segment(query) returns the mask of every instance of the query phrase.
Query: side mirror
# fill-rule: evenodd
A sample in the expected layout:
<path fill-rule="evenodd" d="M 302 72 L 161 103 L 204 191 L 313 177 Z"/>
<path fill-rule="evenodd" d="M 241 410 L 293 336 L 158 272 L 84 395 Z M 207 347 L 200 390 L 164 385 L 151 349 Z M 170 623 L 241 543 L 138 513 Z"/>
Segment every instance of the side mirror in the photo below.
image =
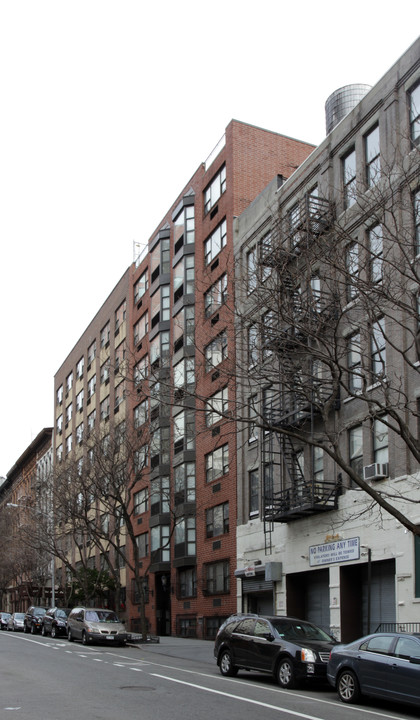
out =
<path fill-rule="evenodd" d="M 274 637 L 272 633 L 270 632 L 268 632 L 264 634 L 265 639 L 269 642 L 270 642 L 274 641 Z"/>

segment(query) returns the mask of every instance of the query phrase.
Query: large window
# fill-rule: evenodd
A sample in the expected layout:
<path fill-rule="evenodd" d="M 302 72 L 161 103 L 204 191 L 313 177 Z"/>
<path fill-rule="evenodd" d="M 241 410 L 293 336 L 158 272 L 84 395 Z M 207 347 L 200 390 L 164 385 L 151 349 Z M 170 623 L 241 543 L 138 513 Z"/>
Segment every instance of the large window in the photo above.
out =
<path fill-rule="evenodd" d="M 179 557 L 196 556 L 196 521 L 194 516 L 180 519 L 176 524 L 175 529 L 175 556 Z"/>
<path fill-rule="evenodd" d="M 346 253 L 345 257 L 346 261 L 346 299 L 348 303 L 353 300 L 357 293 L 357 285 L 359 270 L 359 248 L 357 242 L 351 242 L 346 248 Z"/>
<path fill-rule="evenodd" d="M 88 380 L 87 389 L 87 396 L 89 400 L 92 397 L 96 390 L 96 374 L 95 374 Z"/>
<path fill-rule="evenodd" d="M 195 267 L 194 269 L 195 260 L 194 255 L 185 255 L 176 265 L 173 272 L 174 290 L 174 302 L 177 302 L 183 295 L 194 294 L 195 288 L 195 284 L 194 280 L 195 274 Z"/>
<path fill-rule="evenodd" d="M 366 134 L 364 139 L 365 143 L 366 184 L 369 188 L 378 182 L 380 175 L 380 156 L 379 133 L 379 126 L 377 125 Z"/>
<path fill-rule="evenodd" d="M 151 481 L 150 492 L 150 505 L 151 515 L 155 515 L 163 513 L 168 513 L 170 509 L 170 483 L 169 476 L 161 476 Z"/>
<path fill-rule="evenodd" d="M 115 312 L 115 334 L 117 334 L 121 326 L 122 326 L 126 319 L 126 300 L 124 300 Z"/>
<path fill-rule="evenodd" d="M 209 317 L 221 307 L 221 305 L 225 303 L 227 298 L 227 275 L 223 274 L 210 288 L 204 295 L 205 312 L 205 316 Z"/>
<path fill-rule="evenodd" d="M 148 505 L 149 493 L 148 488 L 143 488 L 143 489 L 134 494 L 134 514 L 137 515 L 144 513 L 148 510 Z"/>
<path fill-rule="evenodd" d="M 207 565 L 206 566 L 206 572 L 205 576 L 206 580 L 205 592 L 210 595 L 225 593 L 229 592 L 230 587 L 229 566 L 229 561 L 224 561 Z"/>
<path fill-rule="evenodd" d="M 194 344 L 195 332 L 195 307 L 189 305 L 182 308 L 180 312 L 178 312 L 174 319 L 173 325 L 174 351 L 176 352 L 184 346 L 190 346 Z"/>
<path fill-rule="evenodd" d="M 76 366 L 76 374 L 78 379 L 79 379 L 83 378 L 84 370 L 84 356 L 82 356 L 78 362 Z"/>
<path fill-rule="evenodd" d="M 169 238 L 162 238 L 153 249 L 151 255 L 151 281 L 152 283 L 161 275 L 170 273 L 170 239 Z"/>
<path fill-rule="evenodd" d="M 217 202 L 226 189 L 226 166 L 223 166 L 221 169 L 204 191 L 204 210 L 205 216 Z"/>
<path fill-rule="evenodd" d="M 174 366 L 173 371 L 174 386 L 177 388 L 184 388 L 187 386 L 193 386 L 195 382 L 195 357 L 186 357 Z"/>
<path fill-rule="evenodd" d="M 362 387 L 362 376 L 361 372 L 362 368 L 361 359 L 362 361 L 360 339 L 360 331 L 351 335 L 347 340 L 347 353 L 348 379 L 349 389 L 350 393 L 357 393 L 361 391 Z"/>
<path fill-rule="evenodd" d="M 209 372 L 223 361 L 227 356 L 228 343 L 226 331 L 223 331 L 205 347 L 205 371 Z"/>
<path fill-rule="evenodd" d="M 138 555 L 140 559 L 148 556 L 149 552 L 149 548 L 148 533 L 146 532 L 136 537 L 136 543 L 138 550 Z"/>
<path fill-rule="evenodd" d="M 247 327 L 247 341 L 248 363 L 248 367 L 252 368 L 256 366 L 258 362 L 259 353 L 258 350 L 258 327 L 254 324 Z"/>
<path fill-rule="evenodd" d="M 144 424 L 148 419 L 148 409 L 149 401 L 150 400 L 146 399 L 134 408 L 134 424 L 135 428 L 138 428 Z"/>
<path fill-rule="evenodd" d="M 73 372 L 71 372 L 67 375 L 66 380 L 66 393 L 68 393 L 71 389 L 73 385 Z"/>
<path fill-rule="evenodd" d="M 96 356 L 96 340 L 94 340 L 88 349 L 88 357 L 87 355 L 88 362 L 88 366 L 90 366 L 94 360 Z"/>
<path fill-rule="evenodd" d="M 224 219 L 207 239 L 204 246 L 205 256 L 205 264 L 209 265 L 227 243 L 227 226 L 226 219 Z"/>
<path fill-rule="evenodd" d="M 147 333 L 149 328 L 148 325 L 148 312 L 145 312 L 142 316 L 137 322 L 134 326 L 134 344 L 137 345 Z"/>
<path fill-rule="evenodd" d="M 249 497 L 249 513 L 251 517 L 259 513 L 259 481 L 258 470 L 250 470 L 248 477 Z"/>
<path fill-rule="evenodd" d="M 363 429 L 361 424 L 357 425 L 349 430 L 349 462 L 352 469 L 361 477 L 363 473 Z"/>
<path fill-rule="evenodd" d="M 188 462 L 175 466 L 174 471 L 175 497 L 175 505 L 183 504 L 183 503 L 195 501 L 195 489 L 196 485 L 195 468 L 195 462 Z"/>
<path fill-rule="evenodd" d="M 227 386 L 215 393 L 207 400 L 206 415 L 206 426 L 208 427 L 220 421 L 226 414 L 228 410 L 228 389 Z"/>
<path fill-rule="evenodd" d="M 193 245 L 195 240 L 195 220 L 194 205 L 186 206 L 174 221 L 174 252 L 176 253 L 185 245 Z"/>
<path fill-rule="evenodd" d="M 385 423 L 387 419 L 385 415 L 382 419 L 377 418 L 374 420 L 373 431 L 373 443 L 374 463 L 388 463 L 389 458 L 388 449 L 388 428 Z"/>
<path fill-rule="evenodd" d="M 170 347 L 170 332 L 169 331 L 163 331 L 157 334 L 150 343 L 150 362 L 155 368 L 158 363 L 163 366 L 169 361 Z"/>
<path fill-rule="evenodd" d="M 83 389 L 77 394 L 76 399 L 76 408 L 79 413 L 83 411 L 84 395 L 84 391 Z"/>
<path fill-rule="evenodd" d="M 219 478 L 226 474 L 229 469 L 229 455 L 228 444 L 226 444 L 207 454 L 205 457 L 206 481 L 210 482 Z"/>
<path fill-rule="evenodd" d="M 256 289 L 257 285 L 257 246 L 254 246 L 247 254 L 247 290 L 248 294 L 252 293 Z"/>
<path fill-rule="evenodd" d="M 410 114 L 410 133 L 412 142 L 416 144 L 420 141 L 420 82 L 409 92 Z"/>
<path fill-rule="evenodd" d="M 368 231 L 368 238 L 370 257 L 370 278 L 373 283 L 378 283 L 382 281 L 383 261 L 383 240 L 382 225 L 376 225 Z"/>
<path fill-rule="evenodd" d="M 177 453 L 183 451 L 195 449 L 195 414 L 193 410 L 182 410 L 181 412 L 174 416 L 173 420 L 174 434 L 174 452 Z"/>
<path fill-rule="evenodd" d="M 169 525 L 163 525 L 161 526 L 156 526 L 151 528 L 151 559 L 152 563 L 159 562 L 170 562 L 170 529 Z"/>
<path fill-rule="evenodd" d="M 386 355 L 385 332 L 385 318 L 382 317 L 373 323 L 371 337 L 371 367 L 373 379 L 383 378 L 386 374 Z"/>
<path fill-rule="evenodd" d="M 343 185 L 344 207 L 347 208 L 351 207 L 356 201 L 356 154 L 354 148 L 342 159 Z"/>
<path fill-rule="evenodd" d="M 160 322 L 168 321 L 170 318 L 170 285 L 162 285 L 154 294 L 151 299 L 151 328 L 155 327 Z"/>
<path fill-rule="evenodd" d="M 228 533 L 229 531 L 229 503 L 226 502 L 206 510 L 206 537 L 209 538 Z"/>
<path fill-rule="evenodd" d="M 146 292 L 148 288 L 148 270 L 145 270 L 135 284 L 134 287 L 134 302 L 137 304 Z"/>
<path fill-rule="evenodd" d="M 100 333 L 100 345 L 102 349 L 102 347 L 106 347 L 109 345 L 110 337 L 110 322 L 108 322 L 102 329 Z"/>
<path fill-rule="evenodd" d="M 178 583 L 179 597 L 181 598 L 196 597 L 197 593 L 197 583 L 196 568 L 186 568 L 188 569 L 178 570 Z"/>
<path fill-rule="evenodd" d="M 170 457 L 169 439 L 170 431 L 169 427 L 162 427 L 152 431 L 150 438 L 150 460 L 152 469 L 161 464 L 168 464 Z"/>

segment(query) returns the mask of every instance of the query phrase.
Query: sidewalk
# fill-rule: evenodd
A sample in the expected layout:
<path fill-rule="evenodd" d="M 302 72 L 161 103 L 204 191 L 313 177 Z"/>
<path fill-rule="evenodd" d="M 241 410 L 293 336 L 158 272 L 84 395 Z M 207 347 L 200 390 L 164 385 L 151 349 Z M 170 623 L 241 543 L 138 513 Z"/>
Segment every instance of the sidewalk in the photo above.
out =
<path fill-rule="evenodd" d="M 213 653 L 214 641 L 191 638 L 167 637 L 159 637 L 159 642 L 144 643 L 140 642 L 135 644 L 143 653 L 153 655 L 166 656 L 176 658 L 190 659 L 196 661 L 207 663 L 215 664 L 215 659 Z"/>

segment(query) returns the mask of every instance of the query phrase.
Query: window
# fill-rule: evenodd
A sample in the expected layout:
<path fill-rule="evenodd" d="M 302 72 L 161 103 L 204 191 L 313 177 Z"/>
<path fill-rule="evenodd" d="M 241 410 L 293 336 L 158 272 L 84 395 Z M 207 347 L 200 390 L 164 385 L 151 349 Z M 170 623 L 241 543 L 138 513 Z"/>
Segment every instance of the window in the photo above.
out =
<path fill-rule="evenodd" d="M 117 334 L 117 332 L 126 319 L 126 301 L 124 300 L 115 312 L 115 331 Z"/>
<path fill-rule="evenodd" d="M 110 369 L 110 362 L 109 358 L 101 365 L 100 370 L 100 380 L 101 384 L 106 383 L 106 385 L 109 381 Z"/>
<path fill-rule="evenodd" d="M 170 509 L 170 483 L 169 476 L 161 476 L 151 481 L 150 490 L 150 502 L 151 516 L 163 513 L 168 513 Z"/>
<path fill-rule="evenodd" d="M 174 471 L 175 499 L 175 505 L 183 504 L 183 503 L 195 501 L 195 489 L 196 485 L 195 468 L 195 462 L 188 462 L 175 466 Z"/>
<path fill-rule="evenodd" d="M 175 254 L 185 245 L 193 245 L 195 241 L 195 214 L 194 205 L 186 206 L 174 221 L 174 250 Z"/>
<path fill-rule="evenodd" d="M 76 441 L 79 445 L 82 443 L 83 439 L 84 425 L 82 421 L 76 428 Z"/>
<path fill-rule="evenodd" d="M 359 271 L 359 248 L 357 242 L 353 242 L 346 246 L 346 254 L 345 258 L 346 268 L 346 298 L 347 302 L 351 302 L 357 294 L 357 283 Z"/>
<path fill-rule="evenodd" d="M 91 364 L 94 360 L 96 356 L 96 340 L 94 340 L 92 344 L 89 346 L 88 351 L 88 358 L 87 356 L 88 361 L 88 365 L 92 365 Z"/>
<path fill-rule="evenodd" d="M 148 356 L 146 355 L 135 365 L 134 370 L 134 383 L 137 387 L 142 382 L 148 377 Z"/>
<path fill-rule="evenodd" d="M 110 323 L 108 320 L 108 322 L 102 329 L 100 333 L 100 344 L 101 348 L 106 347 L 109 345 L 110 335 Z"/>
<path fill-rule="evenodd" d="M 227 352 L 228 344 L 226 331 L 223 331 L 205 347 L 205 371 L 209 372 L 227 358 Z"/>
<path fill-rule="evenodd" d="M 84 391 L 83 389 L 77 394 L 76 399 L 76 406 L 77 412 L 82 412 L 83 408 L 84 396 Z"/>
<path fill-rule="evenodd" d="M 137 345 L 147 333 L 149 328 L 148 325 L 148 311 L 142 315 L 142 316 L 137 322 L 134 326 L 134 344 Z"/>
<path fill-rule="evenodd" d="M 207 239 L 204 246 L 205 256 L 205 265 L 209 265 L 222 249 L 222 248 L 226 246 L 227 238 L 227 225 L 225 218 Z"/>
<path fill-rule="evenodd" d="M 259 478 L 257 470 L 253 470 L 248 473 L 249 511 L 250 516 L 253 516 L 259 513 Z"/>
<path fill-rule="evenodd" d="M 226 166 L 224 165 L 218 173 L 204 191 L 204 214 L 206 215 L 217 202 L 226 189 Z"/>
<path fill-rule="evenodd" d="M 183 295 L 190 294 L 194 294 L 195 288 L 194 277 L 195 279 L 195 259 L 194 255 L 185 255 L 176 265 L 173 271 L 174 293 L 174 302 L 177 302 Z"/>
<path fill-rule="evenodd" d="M 150 400 L 146 399 L 134 408 L 134 424 L 135 428 L 138 428 L 146 422 L 148 418 L 148 404 Z"/>
<path fill-rule="evenodd" d="M 141 474 L 145 467 L 147 467 L 148 461 L 148 445 L 143 445 L 139 450 L 135 451 L 134 458 L 134 469 L 136 474 Z"/>
<path fill-rule="evenodd" d="M 412 142 L 416 145 L 420 140 L 420 82 L 409 92 L 410 116 L 410 134 Z"/>
<path fill-rule="evenodd" d="M 138 556 L 140 559 L 148 556 L 149 552 L 149 548 L 148 533 L 146 532 L 136 537 L 136 543 L 138 550 Z"/>
<path fill-rule="evenodd" d="M 56 423 L 56 429 L 58 434 L 60 434 L 62 433 L 63 423 L 63 416 L 62 414 L 57 418 Z"/>
<path fill-rule="evenodd" d="M 227 275 L 223 274 L 210 288 L 204 295 L 205 312 L 205 316 L 209 317 L 221 307 L 226 302 L 227 296 Z"/>
<path fill-rule="evenodd" d="M 110 401 L 109 394 L 100 404 L 100 417 L 101 421 L 107 420 L 109 419 L 110 407 Z"/>
<path fill-rule="evenodd" d="M 361 391 L 362 387 L 362 363 L 361 365 L 362 358 L 361 354 L 360 331 L 350 336 L 347 340 L 347 357 L 349 393 L 357 393 Z"/>
<path fill-rule="evenodd" d="M 175 557 L 179 557 L 196 556 L 196 522 L 195 517 L 186 517 L 188 518 L 183 518 L 178 521 L 175 526 Z"/>
<path fill-rule="evenodd" d="M 189 569 L 179 570 L 178 577 L 178 581 L 179 597 L 181 598 L 196 597 L 197 593 L 197 577 L 195 568 L 187 568 Z"/>
<path fill-rule="evenodd" d="M 183 451 L 195 449 L 195 414 L 193 410 L 182 410 L 181 412 L 174 416 L 173 420 L 174 434 L 174 452 L 177 453 Z"/>
<path fill-rule="evenodd" d="M 170 273 L 170 240 L 168 236 L 167 238 L 162 238 L 154 248 L 151 253 L 151 281 L 152 283 L 161 275 Z"/>
<path fill-rule="evenodd" d="M 368 231 L 368 240 L 370 255 L 370 278 L 373 283 L 377 283 L 382 281 L 383 251 L 383 242 L 382 225 L 376 225 Z"/>
<path fill-rule="evenodd" d="M 219 478 L 226 474 L 229 469 L 229 455 L 228 444 L 226 444 L 209 453 L 205 457 L 206 482 L 210 482 Z"/>
<path fill-rule="evenodd" d="M 66 443 L 66 454 L 68 454 L 71 452 L 72 448 L 72 435 L 70 435 L 66 437 L 65 445 Z"/>
<path fill-rule="evenodd" d="M 254 324 L 248 327 L 247 332 L 248 363 L 248 367 L 252 368 L 256 366 L 258 362 L 259 353 L 258 352 L 258 327 Z"/>
<path fill-rule="evenodd" d="M 68 393 L 71 389 L 73 385 L 73 372 L 70 372 L 67 377 L 66 380 L 66 392 Z"/>
<path fill-rule="evenodd" d="M 59 462 L 61 462 L 63 457 L 63 446 L 61 443 L 57 448 L 56 454 L 58 463 Z"/>
<path fill-rule="evenodd" d="M 126 352 L 126 345 L 125 341 L 123 341 L 116 347 L 115 352 L 115 373 L 117 373 L 122 368 L 124 360 L 125 360 Z"/>
<path fill-rule="evenodd" d="M 57 390 L 57 396 L 56 394 L 57 401 L 57 405 L 62 405 L 63 399 L 63 385 L 61 385 Z"/>
<path fill-rule="evenodd" d="M 168 464 L 170 457 L 169 439 L 170 431 L 170 427 L 161 427 L 151 433 L 150 442 L 150 456 L 152 469 L 160 465 Z"/>
<path fill-rule="evenodd" d="M 291 245 L 292 248 L 296 247 L 299 243 L 301 239 L 301 234 L 298 229 L 300 224 L 300 211 L 299 204 L 295 204 L 287 213 L 287 222 Z"/>
<path fill-rule="evenodd" d="M 156 526 L 151 528 L 151 551 L 152 555 L 151 560 L 152 563 L 159 562 L 170 562 L 170 548 L 169 544 L 170 538 L 170 529 L 168 525 L 163 525 L 161 526 Z"/>
<path fill-rule="evenodd" d="M 386 360 L 385 329 L 385 318 L 382 317 L 372 324 L 371 347 L 371 367 L 373 380 L 386 376 Z"/>
<path fill-rule="evenodd" d="M 134 304 L 138 303 L 140 299 L 141 299 L 148 289 L 148 270 L 145 270 L 140 277 L 136 282 L 134 286 Z"/>
<path fill-rule="evenodd" d="M 254 395 L 249 398 L 248 403 L 248 442 L 250 443 L 254 442 L 258 440 L 258 428 L 256 427 L 257 411 L 257 406 L 258 396 Z"/>
<path fill-rule="evenodd" d="M 311 300 L 311 309 L 316 312 L 321 312 L 321 282 L 319 274 L 316 273 L 311 276 L 310 282 Z"/>
<path fill-rule="evenodd" d="M 252 293 L 256 289 L 257 285 L 257 249 L 255 245 L 247 254 L 247 290 L 248 294 Z"/>
<path fill-rule="evenodd" d="M 174 347 L 174 352 L 176 352 L 184 346 L 190 346 L 194 344 L 195 330 L 195 310 L 194 306 L 186 306 L 181 309 L 181 311 L 175 316 L 173 325 Z"/>
<path fill-rule="evenodd" d="M 159 365 L 163 366 L 168 363 L 170 351 L 170 332 L 169 331 L 163 331 L 154 337 L 150 344 L 150 362 L 152 366 L 156 368 Z"/>
<path fill-rule="evenodd" d="M 420 254 L 420 190 L 417 190 L 414 196 L 414 211 L 415 241 L 415 254 L 418 255 Z"/>
<path fill-rule="evenodd" d="M 226 502 L 206 510 L 206 537 L 209 538 L 228 533 L 229 531 L 229 503 Z"/>
<path fill-rule="evenodd" d="M 119 407 L 123 401 L 125 397 L 124 382 L 122 382 L 115 388 L 114 399 L 114 412 L 117 412 Z"/>
<path fill-rule="evenodd" d="M 90 398 L 92 397 L 96 390 L 96 374 L 95 374 L 88 380 L 87 389 L 87 397 Z"/>
<path fill-rule="evenodd" d="M 315 487 L 319 486 L 323 483 L 324 477 L 324 451 L 321 447 L 313 446 L 313 479 Z"/>
<path fill-rule="evenodd" d="M 388 427 L 386 424 L 387 417 L 385 416 L 381 419 L 377 418 L 374 420 L 373 431 L 373 441 L 374 463 L 388 463 L 389 458 L 388 449 Z"/>
<path fill-rule="evenodd" d="M 366 179 L 367 187 L 371 187 L 378 182 L 380 175 L 380 155 L 379 132 L 379 126 L 377 125 L 368 133 L 367 133 L 364 139 L 365 151 Z"/>
<path fill-rule="evenodd" d="M 205 566 L 205 573 L 206 585 L 205 590 L 207 594 L 211 595 L 223 593 L 228 593 L 230 588 L 229 565 L 229 561 L 220 562 L 211 564 Z"/>
<path fill-rule="evenodd" d="M 206 418 L 206 426 L 208 427 L 220 421 L 227 412 L 228 410 L 228 388 L 226 387 L 215 393 L 207 400 L 206 405 L 207 405 L 205 414 Z"/>
<path fill-rule="evenodd" d="M 84 368 L 84 357 L 81 357 L 76 366 L 76 374 L 78 379 L 79 379 L 83 378 Z"/>
<path fill-rule="evenodd" d="M 149 495 L 148 488 L 144 488 L 134 494 L 134 514 L 137 515 L 144 513 L 148 510 L 148 503 Z"/>
<path fill-rule="evenodd" d="M 342 160 L 343 182 L 344 207 L 346 209 L 352 206 L 356 200 L 356 154 L 354 149 L 346 155 Z"/>
<path fill-rule="evenodd" d="M 177 388 L 183 388 L 187 386 L 192 386 L 195 382 L 195 358 L 193 357 L 182 358 L 182 360 L 174 366 L 173 371 L 174 386 Z"/>
<path fill-rule="evenodd" d="M 91 431 L 94 429 L 96 420 L 96 409 L 95 409 L 88 415 L 87 420 L 88 430 Z"/>
<path fill-rule="evenodd" d="M 263 360 L 266 360 L 272 356 L 273 352 L 273 339 L 276 340 L 278 332 L 275 326 L 275 315 L 273 311 L 267 311 L 262 317 L 262 330 Z"/>
<path fill-rule="evenodd" d="M 66 408 L 66 424 L 67 424 L 71 421 L 72 415 L 72 403 L 70 403 Z"/>

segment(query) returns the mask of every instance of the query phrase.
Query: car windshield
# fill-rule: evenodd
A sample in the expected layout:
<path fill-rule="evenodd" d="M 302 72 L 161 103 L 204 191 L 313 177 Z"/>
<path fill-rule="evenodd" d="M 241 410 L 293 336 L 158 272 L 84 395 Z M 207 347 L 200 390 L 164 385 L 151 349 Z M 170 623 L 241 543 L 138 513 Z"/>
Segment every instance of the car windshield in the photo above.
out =
<path fill-rule="evenodd" d="M 309 623 L 303 622 L 295 622 L 288 620 L 277 619 L 277 620 L 271 621 L 273 626 L 280 637 L 288 641 L 301 643 L 304 640 L 324 641 L 331 642 L 332 638 L 325 632 L 319 628 Z"/>
<path fill-rule="evenodd" d="M 45 614 L 46 610 L 42 608 L 35 608 L 33 612 L 34 615 L 37 616 L 42 616 Z"/>
<path fill-rule="evenodd" d="M 24 618 L 24 613 L 15 613 L 14 616 L 15 619 L 19 620 L 23 620 Z"/>
<path fill-rule="evenodd" d="M 114 612 L 110 611 L 102 610 L 96 611 L 87 611 L 85 617 L 86 620 L 90 622 L 99 622 L 114 623 L 119 622 L 118 616 Z"/>
<path fill-rule="evenodd" d="M 67 618 L 67 617 L 69 613 L 69 609 L 58 609 L 56 612 L 56 616 L 59 617 L 63 618 Z"/>

